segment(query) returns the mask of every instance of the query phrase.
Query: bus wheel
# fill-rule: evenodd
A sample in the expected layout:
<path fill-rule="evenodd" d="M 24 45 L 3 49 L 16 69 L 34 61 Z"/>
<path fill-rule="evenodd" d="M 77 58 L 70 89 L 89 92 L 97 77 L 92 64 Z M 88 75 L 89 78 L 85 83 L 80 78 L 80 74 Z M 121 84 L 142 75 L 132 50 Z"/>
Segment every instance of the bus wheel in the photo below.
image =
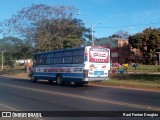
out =
<path fill-rule="evenodd" d="M 34 76 L 33 74 L 31 77 L 31 81 L 32 83 L 36 83 L 37 81 L 37 80 Z"/>
<path fill-rule="evenodd" d="M 56 79 L 58 85 L 60 86 L 64 84 L 64 83 L 63 79 L 61 75 L 58 75 Z"/>

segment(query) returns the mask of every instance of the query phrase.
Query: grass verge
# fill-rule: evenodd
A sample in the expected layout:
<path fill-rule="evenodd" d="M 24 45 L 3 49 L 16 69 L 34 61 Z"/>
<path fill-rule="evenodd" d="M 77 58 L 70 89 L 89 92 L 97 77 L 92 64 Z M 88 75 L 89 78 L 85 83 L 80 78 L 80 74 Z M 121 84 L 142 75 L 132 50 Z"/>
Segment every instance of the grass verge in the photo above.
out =
<path fill-rule="evenodd" d="M 99 82 L 95 84 L 97 84 L 107 86 L 111 86 L 126 87 L 136 88 L 149 89 L 160 90 L 160 74 L 122 74 L 124 75 L 120 74 L 111 74 L 110 77 L 111 78 L 107 81 Z"/>

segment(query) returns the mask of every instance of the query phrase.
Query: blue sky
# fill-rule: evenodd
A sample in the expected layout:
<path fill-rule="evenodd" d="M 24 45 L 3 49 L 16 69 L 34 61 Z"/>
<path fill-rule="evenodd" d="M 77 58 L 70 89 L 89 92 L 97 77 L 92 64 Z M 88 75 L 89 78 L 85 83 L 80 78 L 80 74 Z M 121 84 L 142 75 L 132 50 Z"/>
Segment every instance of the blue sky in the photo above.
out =
<path fill-rule="evenodd" d="M 2 21 L 6 19 L 9 19 L 12 15 L 18 13 L 16 12 L 22 9 L 22 8 L 31 6 L 31 4 L 37 4 L 41 3 L 49 5 L 65 5 L 69 6 L 71 5 L 77 8 L 81 14 L 76 17 L 84 21 L 86 27 L 91 27 L 91 25 L 95 25 L 96 23 L 96 27 L 94 28 L 95 32 L 95 37 L 100 38 L 109 36 L 115 33 L 120 30 L 123 30 L 129 32 L 130 34 L 134 34 L 138 32 L 142 32 L 144 29 L 149 27 L 156 28 L 160 28 L 160 0 L 1 0 L 0 3 L 0 21 Z M 98 24 L 100 22 L 103 24 Z"/>

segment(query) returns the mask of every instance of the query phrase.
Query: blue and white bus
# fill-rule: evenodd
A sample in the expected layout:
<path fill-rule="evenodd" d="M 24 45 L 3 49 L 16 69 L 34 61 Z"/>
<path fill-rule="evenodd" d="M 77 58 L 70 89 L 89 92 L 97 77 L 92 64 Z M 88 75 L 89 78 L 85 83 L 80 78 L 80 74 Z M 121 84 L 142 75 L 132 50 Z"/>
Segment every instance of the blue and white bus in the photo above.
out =
<path fill-rule="evenodd" d="M 43 52 L 34 54 L 33 59 L 33 66 L 31 74 L 30 72 L 31 82 L 35 82 L 40 79 L 47 80 L 51 83 L 54 81 L 56 81 L 58 85 L 62 85 L 66 82 L 73 82 L 78 85 L 81 85 L 90 81 L 98 81 L 107 80 L 108 78 L 108 72 L 110 69 L 110 49 L 102 47 L 103 46 L 87 46 L 85 47 L 68 49 L 62 50 L 58 50 L 46 52 Z"/>

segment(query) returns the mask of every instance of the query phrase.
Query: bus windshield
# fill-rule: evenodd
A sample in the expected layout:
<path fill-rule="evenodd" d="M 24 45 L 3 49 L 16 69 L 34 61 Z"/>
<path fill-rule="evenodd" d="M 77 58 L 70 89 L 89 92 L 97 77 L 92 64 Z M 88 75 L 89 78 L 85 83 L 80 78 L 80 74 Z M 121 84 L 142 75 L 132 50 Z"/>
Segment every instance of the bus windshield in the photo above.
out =
<path fill-rule="evenodd" d="M 103 63 L 108 63 L 109 61 L 109 50 L 105 48 L 90 48 L 89 53 L 89 58 L 90 62 Z"/>

